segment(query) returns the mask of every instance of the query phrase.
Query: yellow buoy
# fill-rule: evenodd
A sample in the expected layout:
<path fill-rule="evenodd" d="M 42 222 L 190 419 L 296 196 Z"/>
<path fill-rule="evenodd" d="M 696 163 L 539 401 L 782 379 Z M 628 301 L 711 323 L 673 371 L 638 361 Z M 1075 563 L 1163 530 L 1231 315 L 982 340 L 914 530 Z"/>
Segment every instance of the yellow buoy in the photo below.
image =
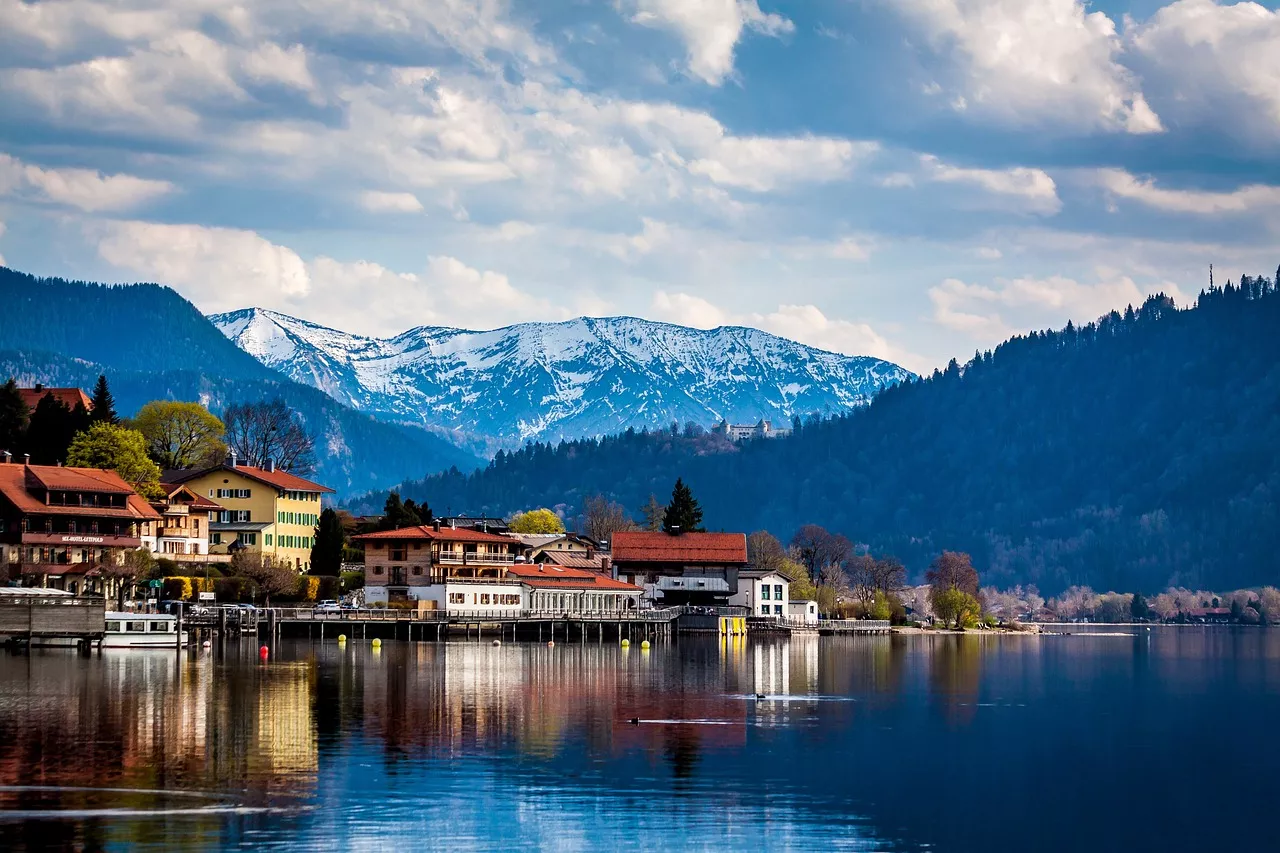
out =
<path fill-rule="evenodd" d="M 371 644 L 373 648 L 377 649 L 381 647 L 382 643 L 380 639 L 375 638 Z"/>
<path fill-rule="evenodd" d="M 345 644 L 347 640 L 346 634 L 341 634 L 337 637 L 339 644 Z"/>
<path fill-rule="evenodd" d="M 650 649 L 651 645 L 648 640 L 644 640 L 641 644 L 641 649 L 646 650 Z"/>
<path fill-rule="evenodd" d="M 624 648 L 628 648 L 630 645 L 630 641 L 627 639 L 623 639 L 621 642 L 621 646 Z"/>

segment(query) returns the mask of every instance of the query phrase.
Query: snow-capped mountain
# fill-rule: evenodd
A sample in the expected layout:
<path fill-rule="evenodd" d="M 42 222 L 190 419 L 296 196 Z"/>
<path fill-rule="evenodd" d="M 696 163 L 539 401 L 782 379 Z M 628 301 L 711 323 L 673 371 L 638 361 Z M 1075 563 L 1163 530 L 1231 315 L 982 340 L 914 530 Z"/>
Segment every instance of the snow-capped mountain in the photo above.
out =
<path fill-rule="evenodd" d="M 909 371 L 877 358 L 845 356 L 819 350 L 750 328 L 724 327 L 706 331 L 627 317 L 521 324 L 485 332 L 421 326 L 389 339 L 352 335 L 264 309 L 246 309 L 210 316 L 211 321 L 240 348 L 294 380 L 318 388 L 358 410 L 451 433 L 458 443 L 489 448 L 516 447 L 528 440 L 553 440 L 614 433 L 629 427 L 661 427 L 693 421 L 706 427 L 725 418 L 735 423 L 754 423 L 762 418 L 787 427 L 793 415 L 838 412 L 866 404 L 882 388 L 910 377 Z"/>

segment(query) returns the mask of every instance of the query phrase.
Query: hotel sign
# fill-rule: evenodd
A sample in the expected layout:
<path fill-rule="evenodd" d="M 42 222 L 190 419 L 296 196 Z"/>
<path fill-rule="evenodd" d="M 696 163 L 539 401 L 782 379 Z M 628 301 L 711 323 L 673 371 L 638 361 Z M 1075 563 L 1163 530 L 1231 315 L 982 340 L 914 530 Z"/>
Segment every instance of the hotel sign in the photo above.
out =
<path fill-rule="evenodd" d="M 117 535 L 77 533 L 24 533 L 22 537 L 23 544 L 44 545 L 67 545 L 133 547 L 141 547 L 141 538 Z"/>

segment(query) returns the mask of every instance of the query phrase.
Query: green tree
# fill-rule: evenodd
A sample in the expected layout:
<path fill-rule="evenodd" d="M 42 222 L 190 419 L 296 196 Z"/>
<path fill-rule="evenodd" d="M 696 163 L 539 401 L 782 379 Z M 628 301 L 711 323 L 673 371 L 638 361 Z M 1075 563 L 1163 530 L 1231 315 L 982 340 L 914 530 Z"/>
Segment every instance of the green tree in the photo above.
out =
<path fill-rule="evenodd" d="M 1130 611 L 1133 618 L 1140 621 L 1148 619 L 1149 613 L 1149 607 L 1141 593 L 1135 593 L 1130 604 Z"/>
<path fill-rule="evenodd" d="M 164 469 L 186 469 L 213 464 L 225 457 L 227 448 L 223 441 L 223 422 L 199 403 L 158 400 L 145 404 L 133 419 L 132 426 L 145 436 L 149 454 Z"/>
<path fill-rule="evenodd" d="M 57 400 L 52 393 L 46 393 L 38 402 L 30 417 L 26 435 L 26 452 L 30 452 L 34 465 L 55 465 L 66 461 L 69 447 L 76 434 L 88 427 L 88 411 L 79 403 L 74 410 Z"/>
<path fill-rule="evenodd" d="M 563 522 L 552 510 L 545 508 L 539 508 L 514 515 L 507 524 L 512 532 L 524 534 L 553 534 L 566 532 Z"/>
<path fill-rule="evenodd" d="M 0 389 L 0 451 L 8 451 L 14 454 L 22 453 L 29 417 L 28 408 L 13 378 L 10 378 Z"/>
<path fill-rule="evenodd" d="M 420 525 L 424 523 L 423 519 L 419 516 L 411 501 L 403 502 L 398 491 L 391 491 L 386 499 L 382 516 L 376 528 L 381 531 L 394 530 Z"/>
<path fill-rule="evenodd" d="M 1230 618 L 1232 622 L 1241 622 L 1244 614 L 1244 608 L 1239 599 L 1232 599 L 1230 610 Z"/>
<path fill-rule="evenodd" d="M 142 433 L 119 425 L 100 421 L 75 436 L 67 452 L 67 464 L 73 467 L 100 468 L 114 471 L 144 497 L 157 498 L 163 494 L 159 486 L 160 468 L 148 457 L 146 440 Z"/>
<path fill-rule="evenodd" d="M 119 420 L 114 405 L 114 399 L 109 387 L 105 375 L 99 375 L 91 397 L 92 406 L 89 415 L 91 422 L 117 424 Z"/>
<path fill-rule="evenodd" d="M 877 620 L 890 620 L 893 614 L 893 606 L 887 594 L 882 590 L 877 590 L 868 612 L 869 618 Z"/>
<path fill-rule="evenodd" d="M 341 570 L 342 556 L 346 541 L 346 534 L 340 515 L 333 508 L 327 508 L 321 511 L 315 530 L 315 535 L 310 557 L 311 575 L 338 576 Z"/>
<path fill-rule="evenodd" d="M 698 502 L 692 495 L 691 490 L 683 483 L 682 478 L 678 478 L 673 488 L 671 500 L 666 508 L 663 518 L 662 529 L 668 533 L 703 532 L 702 524 L 703 514 Z"/>
<path fill-rule="evenodd" d="M 945 625 L 953 625 L 957 630 L 975 626 L 981 607 L 975 597 L 959 589 L 953 587 L 944 590 L 931 597 L 930 604 L 934 612 Z"/>

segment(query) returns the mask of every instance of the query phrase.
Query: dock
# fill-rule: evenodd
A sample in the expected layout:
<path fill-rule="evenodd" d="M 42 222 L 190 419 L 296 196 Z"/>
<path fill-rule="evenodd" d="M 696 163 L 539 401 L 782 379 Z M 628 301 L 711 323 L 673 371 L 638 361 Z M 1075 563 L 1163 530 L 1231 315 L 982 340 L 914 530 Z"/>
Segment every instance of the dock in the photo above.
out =
<path fill-rule="evenodd" d="M 56 591 L 37 589 L 0 589 L 0 641 L 12 648 L 23 648 L 48 642 L 69 641 L 83 651 L 88 651 L 95 646 L 100 648 L 105 635 L 106 601 L 101 598 L 80 598 Z"/>

